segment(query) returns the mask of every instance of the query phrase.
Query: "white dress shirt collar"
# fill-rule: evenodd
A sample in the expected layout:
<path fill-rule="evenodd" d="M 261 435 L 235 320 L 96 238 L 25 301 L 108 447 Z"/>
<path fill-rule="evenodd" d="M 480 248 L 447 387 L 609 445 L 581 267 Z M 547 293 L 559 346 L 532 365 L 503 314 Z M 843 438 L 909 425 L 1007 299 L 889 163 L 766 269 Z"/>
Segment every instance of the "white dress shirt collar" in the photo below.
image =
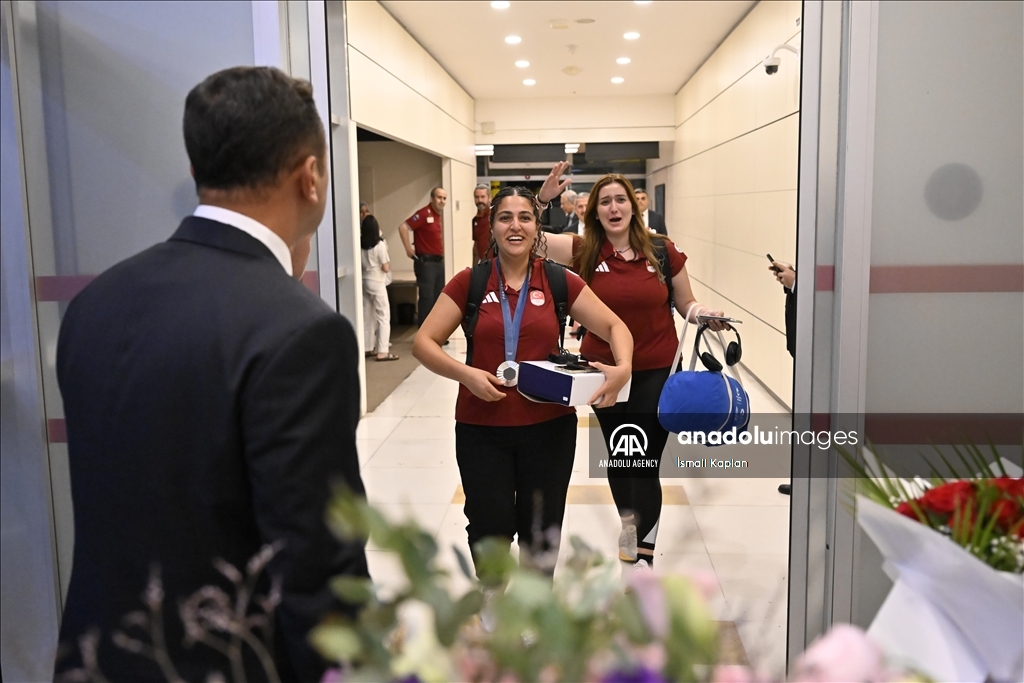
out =
<path fill-rule="evenodd" d="M 645 227 L 650 228 L 649 215 L 649 209 L 645 209 L 642 213 L 642 217 Z"/>
<path fill-rule="evenodd" d="M 291 252 L 282 238 L 261 223 L 247 216 L 225 208 L 201 204 L 194 210 L 194 216 L 208 219 L 232 226 L 248 234 L 266 246 L 280 263 L 288 275 L 292 276 Z"/>

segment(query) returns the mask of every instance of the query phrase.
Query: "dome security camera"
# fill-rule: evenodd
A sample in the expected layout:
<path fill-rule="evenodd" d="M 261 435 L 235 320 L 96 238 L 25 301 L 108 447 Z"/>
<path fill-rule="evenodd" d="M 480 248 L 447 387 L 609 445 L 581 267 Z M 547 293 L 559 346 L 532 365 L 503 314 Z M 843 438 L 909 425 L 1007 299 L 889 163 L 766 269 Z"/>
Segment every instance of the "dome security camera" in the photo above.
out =
<path fill-rule="evenodd" d="M 781 61 L 776 55 L 780 50 L 787 50 L 799 56 L 799 50 L 787 44 L 780 44 L 775 48 L 771 54 L 764 59 L 763 63 L 767 75 L 772 75 L 778 72 Z"/>

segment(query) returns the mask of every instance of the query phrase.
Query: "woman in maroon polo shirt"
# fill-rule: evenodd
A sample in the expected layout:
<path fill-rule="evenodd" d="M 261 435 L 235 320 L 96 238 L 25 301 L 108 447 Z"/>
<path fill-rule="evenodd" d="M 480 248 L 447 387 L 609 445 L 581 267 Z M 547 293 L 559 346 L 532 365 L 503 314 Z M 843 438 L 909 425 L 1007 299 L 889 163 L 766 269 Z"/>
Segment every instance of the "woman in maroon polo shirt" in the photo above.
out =
<path fill-rule="evenodd" d="M 611 407 L 594 406 L 606 445 L 610 442 L 617 427 L 626 423 L 640 426 L 649 439 L 644 461 L 655 461 L 658 466 L 607 469 L 611 490 L 622 521 L 619 543 L 621 560 L 634 563 L 638 569 L 652 568 L 662 501 L 659 468 L 668 433 L 657 420 L 658 401 L 678 344 L 666 279 L 660 272 L 655 246 L 663 244 L 667 253 L 674 307 L 695 323 L 697 315 L 723 316 L 722 312 L 701 306 L 693 295 L 685 267 L 686 256 L 669 239 L 651 234 L 643 224 L 632 186 L 621 174 L 608 174 L 597 181 L 591 191 L 584 219 L 586 230 L 583 238 L 573 235 L 548 235 L 546 256 L 572 267 L 606 305 L 624 321 L 633 336 L 635 347 L 629 400 Z M 608 345 L 587 333 L 581 346 L 581 354 L 590 360 L 608 357 Z M 548 194 L 566 168 L 558 163 L 541 192 Z M 720 322 L 710 322 L 711 330 L 724 329 Z"/>
<path fill-rule="evenodd" d="M 490 253 L 497 254 L 480 307 L 474 334 L 472 365 L 461 363 L 444 351 L 441 346 L 464 320 L 472 269 L 463 270 L 448 283 L 414 339 L 413 354 L 428 370 L 461 383 L 456 408 L 456 455 L 466 499 L 465 506 L 470 547 L 485 537 L 511 538 L 518 533 L 521 562 L 530 563 L 531 553 L 544 553 L 552 560 L 557 548 L 575 450 L 577 420 L 574 407 L 528 401 L 515 389 L 515 382 L 503 372 L 520 361 L 545 360 L 558 345 L 559 325 L 543 263 L 535 254 L 544 242 L 540 227 L 540 211 L 533 193 L 525 188 L 505 188 L 492 199 Z M 631 374 L 632 340 L 626 327 L 573 272 L 566 272 L 569 312 L 597 336 L 608 340 L 607 364 L 595 364 L 607 377 L 590 401 L 592 405 L 610 408 Z M 535 501 L 540 502 L 541 529 L 556 531 L 533 538 Z M 538 568 L 553 572 L 554 562 L 550 561 Z"/>

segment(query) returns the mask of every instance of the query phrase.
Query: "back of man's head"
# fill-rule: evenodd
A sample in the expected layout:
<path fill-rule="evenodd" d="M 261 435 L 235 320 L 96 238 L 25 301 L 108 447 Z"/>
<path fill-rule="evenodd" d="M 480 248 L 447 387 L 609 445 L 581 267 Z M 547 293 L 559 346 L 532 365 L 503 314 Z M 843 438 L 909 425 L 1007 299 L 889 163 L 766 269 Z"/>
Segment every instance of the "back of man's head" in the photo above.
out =
<path fill-rule="evenodd" d="M 322 171 L 326 149 L 324 130 L 314 103 L 312 87 L 308 82 L 292 78 L 277 69 L 268 67 L 234 67 L 213 74 L 191 90 L 186 99 L 183 127 L 186 149 L 191 163 L 197 190 L 257 189 L 275 184 L 278 179 L 310 156 L 316 156 Z"/>

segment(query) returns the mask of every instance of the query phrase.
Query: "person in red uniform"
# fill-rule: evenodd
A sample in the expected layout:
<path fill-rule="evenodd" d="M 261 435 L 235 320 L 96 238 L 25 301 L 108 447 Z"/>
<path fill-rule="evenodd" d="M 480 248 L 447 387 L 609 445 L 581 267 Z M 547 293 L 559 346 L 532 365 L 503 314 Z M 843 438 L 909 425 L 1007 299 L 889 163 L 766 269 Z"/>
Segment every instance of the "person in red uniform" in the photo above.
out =
<path fill-rule="evenodd" d="M 399 231 L 407 256 L 414 261 L 414 271 L 417 283 L 418 295 L 418 324 L 422 325 L 429 314 L 444 285 L 443 210 L 447 200 L 447 193 L 442 187 L 436 187 L 431 190 L 430 203 L 419 210 L 399 226 Z M 415 232 L 415 250 L 410 240 L 410 231 Z"/>
<path fill-rule="evenodd" d="M 518 539 L 521 562 L 529 563 L 543 552 L 549 561 L 533 565 L 552 572 L 560 533 L 547 531 L 561 526 L 575 451 L 577 421 L 574 407 L 529 401 L 515 389 L 515 380 L 498 378 L 509 365 L 530 360 L 545 360 L 558 345 L 559 328 L 552 295 L 538 251 L 542 243 L 539 208 L 531 191 L 511 186 L 498 193 L 491 202 L 491 250 L 491 274 L 478 313 L 471 366 L 457 360 L 440 348 L 464 319 L 472 271 L 465 268 L 446 285 L 433 310 L 414 338 L 413 354 L 430 371 L 460 383 L 455 415 L 456 454 L 465 496 L 468 535 L 471 548 L 484 538 Z M 609 364 L 595 364 L 605 375 L 605 381 L 590 399 L 590 404 L 610 408 L 631 374 L 632 340 L 626 327 L 573 272 L 566 272 L 569 311 L 599 337 L 608 340 Z M 542 538 L 533 537 L 534 499 L 540 500 Z"/>
<path fill-rule="evenodd" d="M 490 191 L 488 186 L 481 184 L 474 189 L 474 202 L 477 208 L 477 213 L 472 220 L 472 235 L 474 246 L 473 263 L 489 258 L 493 255 L 488 250 L 490 235 Z"/>
<path fill-rule="evenodd" d="M 640 425 L 649 439 L 645 459 L 657 461 L 658 466 L 643 468 L 608 468 L 609 484 L 623 524 L 619 540 L 620 558 L 641 569 L 652 568 L 662 497 L 659 475 L 660 461 L 669 434 L 657 420 L 657 404 L 678 344 L 667 284 L 661 276 L 654 241 L 662 242 L 667 250 L 674 306 L 695 323 L 698 315 L 724 315 L 700 305 L 693 295 L 685 267 L 686 255 L 667 238 L 651 234 L 641 222 L 638 204 L 630 182 L 619 174 L 608 174 L 597 181 L 591 191 L 584 219 L 587 229 L 584 237 L 568 235 L 548 236 L 546 256 L 572 266 L 609 308 L 624 321 L 633 336 L 635 348 L 630 399 L 613 407 L 594 406 L 606 445 L 618 425 L 628 423 Z M 581 354 L 588 359 L 606 358 L 610 350 L 602 340 L 587 333 L 581 345 Z M 564 172 L 566 164 L 557 164 L 551 173 L 556 179 Z M 721 322 L 711 321 L 711 330 L 723 329 Z"/>

